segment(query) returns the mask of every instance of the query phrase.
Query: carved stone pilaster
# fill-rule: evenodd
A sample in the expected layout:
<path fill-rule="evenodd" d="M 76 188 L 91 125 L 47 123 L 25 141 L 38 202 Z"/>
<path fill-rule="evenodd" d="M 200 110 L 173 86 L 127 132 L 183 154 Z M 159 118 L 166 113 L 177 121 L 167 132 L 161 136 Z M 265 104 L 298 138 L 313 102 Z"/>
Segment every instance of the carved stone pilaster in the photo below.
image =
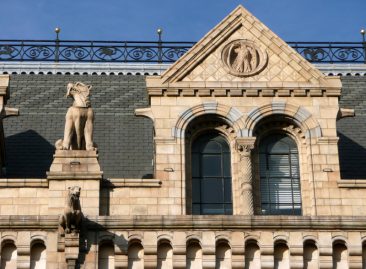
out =
<path fill-rule="evenodd" d="M 256 137 L 248 137 L 246 138 L 241 138 L 237 139 L 236 144 L 236 148 L 240 156 L 238 171 L 239 190 L 239 214 L 244 215 L 254 215 L 253 197 L 252 184 L 253 179 L 252 164 L 251 153 L 254 146 L 255 141 Z"/>
<path fill-rule="evenodd" d="M 76 268 L 76 264 L 79 254 L 79 234 L 65 234 L 65 257 L 67 265 L 67 269 L 74 269 Z"/>

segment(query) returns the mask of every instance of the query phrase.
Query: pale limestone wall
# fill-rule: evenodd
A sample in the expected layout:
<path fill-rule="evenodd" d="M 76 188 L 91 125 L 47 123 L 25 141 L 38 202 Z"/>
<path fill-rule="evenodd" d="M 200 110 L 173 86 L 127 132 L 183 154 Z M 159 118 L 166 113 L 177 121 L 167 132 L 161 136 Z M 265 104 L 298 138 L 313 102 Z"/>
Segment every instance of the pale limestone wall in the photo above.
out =
<path fill-rule="evenodd" d="M 2 216 L 15 215 L 48 215 L 48 205 L 49 197 L 47 188 L 36 188 L 16 187 L 11 188 L 0 188 L 0 213 Z"/>
<path fill-rule="evenodd" d="M 185 172 L 186 168 L 184 155 L 185 141 L 175 134 L 180 120 L 187 114 L 192 117 L 206 114 L 215 113 L 223 115 L 229 119 L 235 116 L 230 111 L 235 111 L 238 122 L 251 122 L 250 113 L 254 110 L 269 106 L 269 111 L 265 111 L 264 117 L 277 113 L 272 107 L 276 104 L 283 103 L 287 107 L 293 106 L 295 111 L 285 108 L 283 114 L 295 113 L 300 109 L 309 113 L 306 124 L 311 127 L 315 124 L 319 127 L 321 134 L 311 133 L 316 137 L 310 138 L 304 131 L 303 138 L 297 138 L 300 156 L 302 198 L 304 215 L 316 214 L 327 215 L 334 214 L 331 210 L 325 211 L 324 206 L 331 205 L 330 194 L 334 195 L 333 189 L 322 188 L 327 184 L 336 186 L 339 178 L 339 169 L 336 126 L 336 120 L 339 109 L 337 97 L 264 97 L 197 97 L 152 96 L 149 116 L 154 120 L 156 149 L 156 177 L 162 180 L 162 189 L 168 188 L 164 195 L 164 191 L 159 192 L 159 198 L 173 198 L 182 203 L 183 211 L 185 207 Z M 235 141 L 229 141 L 232 147 L 233 186 L 238 186 L 236 175 L 238 167 L 237 166 L 238 154 L 235 148 Z M 316 203 L 314 196 L 320 199 L 320 204 Z M 168 168 L 172 168 L 175 172 L 166 172 Z M 333 172 L 324 172 L 323 169 L 329 169 Z M 239 202 L 234 200 L 234 206 Z M 335 199 L 343 198 L 338 195 Z M 315 185 L 315 191 L 313 187 L 313 181 Z M 234 197 L 238 196 L 234 191 Z M 315 206 L 319 212 L 315 212 Z M 240 131 L 234 127 L 236 132 Z M 198 107 L 202 108 L 199 112 Z"/>

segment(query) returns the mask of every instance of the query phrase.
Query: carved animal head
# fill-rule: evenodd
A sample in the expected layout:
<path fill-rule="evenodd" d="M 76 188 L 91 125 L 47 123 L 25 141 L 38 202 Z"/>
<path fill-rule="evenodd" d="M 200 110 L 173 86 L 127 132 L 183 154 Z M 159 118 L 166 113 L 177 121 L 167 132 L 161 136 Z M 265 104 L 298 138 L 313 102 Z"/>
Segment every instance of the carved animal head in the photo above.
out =
<path fill-rule="evenodd" d="M 80 196 L 80 194 L 81 188 L 78 186 L 68 187 L 69 193 L 69 198 L 73 200 L 79 200 Z"/>
<path fill-rule="evenodd" d="M 66 97 L 72 97 L 77 104 L 77 106 L 86 107 L 90 107 L 89 95 L 92 87 L 91 85 L 87 85 L 83 83 L 79 82 L 73 83 L 69 82 L 67 86 L 67 90 Z"/>
<path fill-rule="evenodd" d="M 91 85 L 87 85 L 81 82 L 77 82 L 73 83 L 69 82 L 67 86 L 67 92 L 66 97 L 71 96 L 75 95 L 73 94 L 78 94 L 82 93 L 87 96 L 89 96 L 90 91 L 92 87 Z"/>

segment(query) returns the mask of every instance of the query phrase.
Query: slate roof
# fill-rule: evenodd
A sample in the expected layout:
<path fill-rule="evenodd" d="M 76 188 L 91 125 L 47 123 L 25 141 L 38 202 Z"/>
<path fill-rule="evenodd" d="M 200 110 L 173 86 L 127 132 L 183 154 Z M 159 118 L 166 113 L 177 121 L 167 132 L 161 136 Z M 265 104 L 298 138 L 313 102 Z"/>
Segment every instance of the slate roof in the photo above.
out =
<path fill-rule="evenodd" d="M 4 119 L 4 130 L 5 134 L 7 177 L 12 178 L 34 178 L 45 177 L 53 158 L 55 140 L 63 137 L 64 119 L 67 109 L 71 104 L 73 100 L 64 98 L 66 90 L 66 84 L 71 81 L 79 81 L 93 85 L 91 99 L 95 114 L 95 121 L 94 140 L 98 144 L 101 167 L 105 178 L 150 178 L 153 173 L 153 125 L 149 119 L 134 116 L 135 108 L 149 107 L 144 76 L 66 75 L 11 75 L 10 86 L 10 98 L 7 106 L 19 108 L 20 116 Z M 340 119 L 337 124 L 340 139 L 339 144 L 339 151 L 342 179 L 366 179 L 366 77 L 342 77 L 343 89 L 339 107 L 355 109 L 356 117 Z"/>
<path fill-rule="evenodd" d="M 54 145 L 56 140 L 63 137 L 64 120 L 67 109 L 72 103 L 72 98 L 65 98 L 67 83 L 71 81 L 80 81 L 93 86 L 91 93 L 91 101 L 95 114 L 94 140 L 97 144 L 99 149 L 99 160 L 105 178 L 115 177 L 124 178 L 151 178 L 153 171 L 152 163 L 153 155 L 153 126 L 150 119 L 134 116 L 135 108 L 148 107 L 148 99 L 146 91 L 144 76 L 126 76 L 58 75 L 11 75 L 10 82 L 10 98 L 7 106 L 19 108 L 20 116 L 7 118 L 4 121 L 4 129 L 6 145 L 6 176 L 10 178 L 30 178 L 45 177 L 53 159 Z"/>
<path fill-rule="evenodd" d="M 354 77 L 342 77 L 342 93 L 339 104 L 343 108 L 351 108 L 355 110 L 356 117 L 350 118 L 344 118 L 338 121 L 337 124 L 338 135 L 340 139 L 339 142 L 339 153 L 341 173 L 341 179 L 366 179 L 366 77 L 356 76 Z"/>

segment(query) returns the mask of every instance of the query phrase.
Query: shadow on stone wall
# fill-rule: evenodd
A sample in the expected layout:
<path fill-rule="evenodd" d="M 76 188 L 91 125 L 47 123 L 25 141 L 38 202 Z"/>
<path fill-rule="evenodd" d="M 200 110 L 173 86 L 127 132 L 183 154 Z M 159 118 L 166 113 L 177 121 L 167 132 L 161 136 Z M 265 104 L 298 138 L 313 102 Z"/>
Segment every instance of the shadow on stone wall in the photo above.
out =
<path fill-rule="evenodd" d="M 84 218 L 83 221 L 79 239 L 79 252 L 77 264 L 76 269 L 84 268 L 84 264 L 86 260 L 87 255 L 91 250 L 92 245 L 96 245 L 99 248 L 102 244 L 107 243 L 111 243 L 114 245 L 116 245 L 119 250 L 119 253 L 127 253 L 128 244 L 128 240 L 122 235 L 118 235 L 112 232 L 106 230 L 105 226 L 91 220 L 87 218 Z"/>
<path fill-rule="evenodd" d="M 32 129 L 27 131 L 6 137 L 5 145 L 6 151 L 6 177 L 11 178 L 45 178 L 47 170 L 48 171 L 53 160 L 53 156 L 55 149 L 53 145 Z"/>
<path fill-rule="evenodd" d="M 339 132 L 338 135 L 340 139 L 338 144 L 339 152 L 339 157 L 341 176 L 342 179 L 365 179 L 366 173 L 366 148 L 356 142 L 345 135 Z"/>

